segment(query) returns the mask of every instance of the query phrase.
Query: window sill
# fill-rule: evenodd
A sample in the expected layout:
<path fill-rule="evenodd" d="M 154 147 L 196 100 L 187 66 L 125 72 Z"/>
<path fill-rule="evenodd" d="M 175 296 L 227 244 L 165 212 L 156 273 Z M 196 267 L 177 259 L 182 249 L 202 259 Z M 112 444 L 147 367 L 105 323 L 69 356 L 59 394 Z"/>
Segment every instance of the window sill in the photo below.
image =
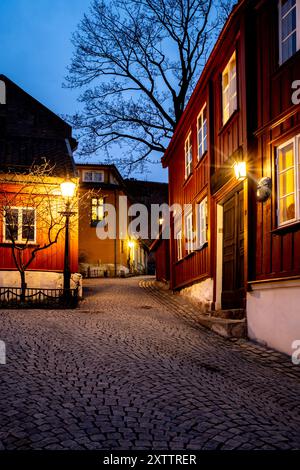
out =
<path fill-rule="evenodd" d="M 276 69 L 271 76 L 272 79 L 276 79 L 279 76 L 285 71 L 286 67 L 289 67 L 294 65 L 299 62 L 298 61 L 300 57 L 300 49 L 298 49 L 294 54 L 285 61 L 281 63 L 280 64 L 278 59 L 277 69 L 276 67 Z"/>
<path fill-rule="evenodd" d="M 226 122 L 222 126 L 219 130 L 218 135 L 222 134 L 224 132 L 229 128 L 232 123 L 237 117 L 239 111 L 238 108 L 231 114 L 231 115 Z"/>
<path fill-rule="evenodd" d="M 189 253 L 183 257 L 179 260 L 178 259 L 175 263 L 175 265 L 180 263 L 192 257 L 195 253 L 195 251 L 193 251 Z"/>
<path fill-rule="evenodd" d="M 27 246 L 33 248 L 41 246 L 35 242 L 31 242 L 25 243 L 27 242 L 23 242 L 19 241 L 21 242 L 15 242 L 15 245 L 18 246 Z M 13 243 L 9 241 L 4 241 L 0 243 L 0 246 L 13 246 Z"/>
<path fill-rule="evenodd" d="M 208 246 L 208 242 L 207 241 L 199 247 L 194 250 L 197 252 L 201 251 Z"/>
<path fill-rule="evenodd" d="M 185 180 L 183 184 L 183 187 L 185 187 L 191 179 L 193 175 L 193 173 L 192 171 L 186 179 L 185 177 Z"/>
<path fill-rule="evenodd" d="M 198 167 L 205 157 L 206 157 L 208 153 L 207 149 L 199 159 L 197 155 L 197 163 L 195 167 L 195 168 L 199 168 Z"/>
<path fill-rule="evenodd" d="M 300 230 L 300 221 L 298 220 L 288 224 L 284 225 L 274 228 L 276 229 L 271 230 L 271 233 L 275 235 L 279 235 L 291 232 Z"/>

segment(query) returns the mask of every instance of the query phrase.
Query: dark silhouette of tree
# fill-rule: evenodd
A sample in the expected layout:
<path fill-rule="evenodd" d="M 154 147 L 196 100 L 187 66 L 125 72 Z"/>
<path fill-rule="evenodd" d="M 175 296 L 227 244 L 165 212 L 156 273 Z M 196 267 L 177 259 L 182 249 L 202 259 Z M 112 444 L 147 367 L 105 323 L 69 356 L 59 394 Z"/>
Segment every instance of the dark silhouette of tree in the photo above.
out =
<path fill-rule="evenodd" d="M 73 37 L 75 50 L 65 85 L 72 88 L 84 88 L 79 100 L 83 105 L 83 111 L 69 119 L 78 131 L 81 142 L 81 155 L 88 155 L 102 149 L 108 152 L 112 149 L 116 150 L 115 144 L 124 145 L 121 161 L 130 169 L 138 163 L 145 163 L 150 155 L 158 155 L 164 152 L 182 114 L 187 101 L 219 31 L 232 5 L 234 0 L 93 0 L 89 14 L 85 15 Z"/>

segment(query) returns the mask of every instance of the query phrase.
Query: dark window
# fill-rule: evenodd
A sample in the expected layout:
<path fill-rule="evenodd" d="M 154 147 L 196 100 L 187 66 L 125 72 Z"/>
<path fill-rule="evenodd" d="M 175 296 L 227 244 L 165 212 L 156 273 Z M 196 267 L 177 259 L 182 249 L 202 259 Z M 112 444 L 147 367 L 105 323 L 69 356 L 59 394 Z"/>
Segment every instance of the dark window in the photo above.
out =
<path fill-rule="evenodd" d="M 280 63 L 284 62 L 292 56 L 298 50 L 297 37 L 297 0 L 280 0 L 279 5 L 279 27 L 280 35 L 279 39 L 280 47 Z"/>
<path fill-rule="evenodd" d="M 27 208 L 11 208 L 6 210 L 5 217 L 5 241 L 14 241 L 20 243 L 35 242 L 35 210 Z"/>

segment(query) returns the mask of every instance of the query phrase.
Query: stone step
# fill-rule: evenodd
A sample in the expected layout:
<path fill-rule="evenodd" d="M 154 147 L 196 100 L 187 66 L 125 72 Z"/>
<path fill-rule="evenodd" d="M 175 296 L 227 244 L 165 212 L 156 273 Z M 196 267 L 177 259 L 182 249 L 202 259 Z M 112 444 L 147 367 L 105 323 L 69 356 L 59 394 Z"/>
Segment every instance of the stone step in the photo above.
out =
<path fill-rule="evenodd" d="M 234 338 L 244 338 L 247 336 L 246 319 L 229 319 L 219 318 L 211 316 L 211 317 L 202 315 L 204 316 L 199 316 L 198 320 L 200 324 L 220 335 L 227 338 L 233 337 Z"/>
<path fill-rule="evenodd" d="M 244 319 L 246 316 L 246 310 L 242 308 L 238 309 L 224 309 L 209 312 L 209 316 L 226 319 Z"/>

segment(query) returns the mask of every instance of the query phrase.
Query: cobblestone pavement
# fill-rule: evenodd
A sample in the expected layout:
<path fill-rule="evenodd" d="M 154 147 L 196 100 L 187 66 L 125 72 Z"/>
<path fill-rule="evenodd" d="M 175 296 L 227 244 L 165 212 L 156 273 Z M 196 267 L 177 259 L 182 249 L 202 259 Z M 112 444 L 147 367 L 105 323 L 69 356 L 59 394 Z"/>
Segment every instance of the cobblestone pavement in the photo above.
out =
<path fill-rule="evenodd" d="M 225 449 L 300 449 L 300 366 L 293 366 L 285 356 L 254 345 L 246 341 L 233 342 L 222 338 L 198 325 L 191 316 L 183 314 L 182 306 L 168 294 L 155 290 L 150 282 L 140 282 L 139 278 L 124 279 L 106 279 L 86 281 L 88 296 L 78 309 L 73 311 L 0 311 L 0 339 L 7 343 L 7 365 L 0 365 L 0 449 Z"/>

